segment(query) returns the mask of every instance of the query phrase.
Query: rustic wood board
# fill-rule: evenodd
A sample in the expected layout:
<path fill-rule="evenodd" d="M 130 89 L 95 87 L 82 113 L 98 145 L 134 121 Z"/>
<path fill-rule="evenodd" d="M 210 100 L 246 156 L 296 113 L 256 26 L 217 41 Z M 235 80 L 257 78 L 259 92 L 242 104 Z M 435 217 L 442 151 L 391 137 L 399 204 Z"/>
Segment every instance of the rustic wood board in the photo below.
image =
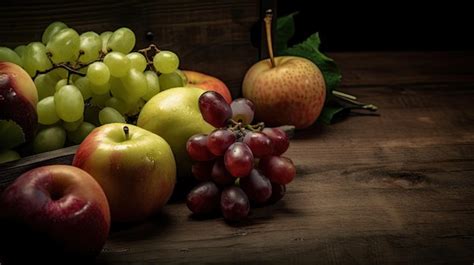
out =
<path fill-rule="evenodd" d="M 474 54 L 462 53 L 376 53 L 359 54 L 334 54 L 347 78 L 344 83 L 346 90 L 359 96 L 360 100 L 379 104 L 381 116 L 353 116 L 342 122 L 328 127 L 317 126 L 298 133 L 286 155 L 292 158 L 298 169 L 297 179 L 288 186 L 287 196 L 282 201 L 271 207 L 253 210 L 249 221 L 239 225 L 230 226 L 221 219 L 194 220 L 182 202 L 166 206 L 162 214 L 146 223 L 129 228 L 120 228 L 112 233 L 104 251 L 97 259 L 97 264 L 181 264 L 196 263 L 219 264 L 472 264 L 474 259 L 474 135 L 474 83 L 472 66 Z"/>
<path fill-rule="evenodd" d="M 474 53 L 380 53 L 344 54 L 332 55 L 341 66 L 345 79 L 343 85 L 344 90 L 357 95 L 361 101 L 375 103 L 380 107 L 380 116 L 354 115 L 332 126 L 314 126 L 307 130 L 297 132 L 286 155 L 297 164 L 298 177 L 289 185 L 286 197 L 273 206 L 253 210 L 248 221 L 238 225 L 229 225 L 220 218 L 205 220 L 194 220 L 184 204 L 177 202 L 167 205 L 161 214 L 144 223 L 128 227 L 115 227 L 96 264 L 362 264 L 472 264 L 474 260 L 474 121 L 474 70 Z"/>

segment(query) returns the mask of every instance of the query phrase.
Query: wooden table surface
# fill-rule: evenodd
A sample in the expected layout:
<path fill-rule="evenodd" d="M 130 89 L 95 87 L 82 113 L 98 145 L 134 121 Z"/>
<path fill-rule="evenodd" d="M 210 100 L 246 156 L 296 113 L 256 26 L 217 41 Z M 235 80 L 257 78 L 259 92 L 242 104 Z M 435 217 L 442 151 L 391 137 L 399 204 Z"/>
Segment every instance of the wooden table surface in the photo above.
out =
<path fill-rule="evenodd" d="M 286 155 L 297 165 L 297 177 L 287 188 L 286 197 L 274 206 L 252 210 L 249 220 L 239 225 L 229 225 L 221 218 L 206 220 L 194 220 L 183 202 L 166 205 L 162 214 L 144 223 L 132 227 L 116 229 L 112 232 L 103 252 L 96 260 L 97 264 L 374 264 L 474 264 L 474 53 L 450 52 L 413 53 L 340 53 L 331 55 L 340 65 L 344 78 L 341 90 L 358 96 L 361 101 L 373 103 L 380 107 L 380 116 L 354 115 L 339 123 L 329 126 L 316 125 L 307 130 L 297 132 Z"/>

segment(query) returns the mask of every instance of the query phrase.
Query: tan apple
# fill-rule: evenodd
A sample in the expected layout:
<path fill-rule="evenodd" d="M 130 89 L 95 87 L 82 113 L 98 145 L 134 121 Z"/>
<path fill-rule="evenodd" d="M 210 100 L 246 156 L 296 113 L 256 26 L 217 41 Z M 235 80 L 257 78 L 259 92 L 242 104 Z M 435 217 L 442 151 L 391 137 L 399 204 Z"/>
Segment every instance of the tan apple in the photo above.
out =
<path fill-rule="evenodd" d="M 322 74 L 318 67 L 313 63 L 305 58 L 289 56 L 274 57 L 275 66 L 273 66 L 270 59 L 263 60 L 258 62 L 249 69 L 245 76 L 243 83 L 243 96 L 252 101 L 255 105 L 256 109 L 255 113 L 257 120 L 261 120 L 270 126 L 278 126 L 288 124 L 294 125 L 298 129 L 305 128 L 314 123 L 320 114 L 325 102 L 326 91 L 325 82 Z"/>
<path fill-rule="evenodd" d="M 243 85 L 243 96 L 253 102 L 255 106 L 255 115 L 258 120 L 265 122 L 267 126 L 293 125 L 298 129 L 306 128 L 315 122 L 320 114 L 325 102 L 326 91 L 325 80 L 320 70 L 313 62 L 301 57 L 288 56 L 274 57 L 273 53 L 271 32 L 272 10 L 268 10 L 265 19 L 265 30 L 269 56 L 270 58 L 258 62 L 251 67 L 247 72 L 244 78 Z"/>

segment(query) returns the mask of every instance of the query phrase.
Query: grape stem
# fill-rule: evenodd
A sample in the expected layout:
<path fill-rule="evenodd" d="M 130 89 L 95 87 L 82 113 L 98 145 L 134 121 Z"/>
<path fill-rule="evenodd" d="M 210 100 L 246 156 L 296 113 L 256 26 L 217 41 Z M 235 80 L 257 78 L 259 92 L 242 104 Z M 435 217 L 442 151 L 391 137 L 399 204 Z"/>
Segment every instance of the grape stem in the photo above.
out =
<path fill-rule="evenodd" d="M 52 55 L 49 51 L 47 54 L 48 58 L 53 66 L 52 68 L 42 71 L 36 71 L 35 75 L 33 77 L 34 80 L 38 75 L 43 74 L 49 73 L 51 71 L 55 69 L 62 68 L 67 70 L 68 72 L 67 81 L 68 79 L 68 85 L 70 82 L 70 78 L 71 74 L 75 74 L 85 78 L 86 74 L 82 73 L 78 70 L 82 69 L 96 62 L 102 61 L 105 55 L 101 50 L 99 53 L 99 59 L 93 61 L 85 64 L 79 62 L 79 58 L 85 53 L 81 50 L 78 57 L 77 61 L 72 65 L 69 63 L 61 63 L 57 64 L 53 63 L 51 59 Z"/>
<path fill-rule="evenodd" d="M 137 51 L 141 53 L 142 53 L 146 59 L 148 68 L 156 72 L 156 70 L 154 67 L 153 63 L 153 59 L 152 59 L 154 55 L 160 52 L 160 50 L 155 44 L 151 44 L 146 48 L 144 48 Z M 155 52 L 151 54 L 153 55 L 149 55 L 148 52 Z"/>
<path fill-rule="evenodd" d="M 33 79 L 35 79 L 38 75 L 43 74 L 49 73 L 51 71 L 55 69 L 62 68 L 67 70 L 68 72 L 68 77 L 70 73 L 73 74 L 75 74 L 83 77 L 87 75 L 85 74 L 80 72 L 70 66 L 70 65 L 62 63 L 60 64 L 54 64 L 52 68 L 42 71 L 36 71 L 35 75 L 34 75 Z M 80 69 L 79 67 L 78 69 Z"/>
<path fill-rule="evenodd" d="M 265 127 L 265 124 L 262 122 L 258 123 L 254 125 L 249 124 L 245 125 L 241 122 L 236 121 L 232 119 L 229 119 L 229 123 L 228 128 L 229 129 L 233 131 L 239 131 L 243 133 L 245 136 L 245 130 L 249 130 L 254 132 L 258 132 L 262 131 Z"/>

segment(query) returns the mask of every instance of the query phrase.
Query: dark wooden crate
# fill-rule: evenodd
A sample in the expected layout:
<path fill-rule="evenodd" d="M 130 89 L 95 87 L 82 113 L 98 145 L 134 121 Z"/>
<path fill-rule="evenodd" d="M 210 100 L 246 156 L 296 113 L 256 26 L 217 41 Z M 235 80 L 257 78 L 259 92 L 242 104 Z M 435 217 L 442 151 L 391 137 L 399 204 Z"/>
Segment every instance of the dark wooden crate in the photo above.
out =
<path fill-rule="evenodd" d="M 79 33 L 92 30 L 96 32 L 111 31 L 123 26 L 131 28 L 136 34 L 137 38 L 136 48 L 142 48 L 147 46 L 151 43 L 146 34 L 150 31 L 154 36 L 152 42 L 157 44 L 161 49 L 169 49 L 177 52 L 181 60 L 181 68 L 196 70 L 213 75 L 223 80 L 231 89 L 234 96 L 239 94 L 242 80 L 246 70 L 259 58 L 260 46 L 259 27 L 256 27 L 261 15 L 261 9 L 272 6 L 276 1 L 241 0 L 237 1 L 229 0 L 218 1 L 206 0 L 112 1 L 77 1 L 65 2 L 60 0 L 44 1 L 22 0 L 18 1 L 4 1 L 0 10 L 0 45 L 14 48 L 19 45 L 41 40 L 41 36 L 48 23 L 59 20 L 76 29 Z M 254 39 L 251 35 L 252 28 L 256 29 Z"/>

